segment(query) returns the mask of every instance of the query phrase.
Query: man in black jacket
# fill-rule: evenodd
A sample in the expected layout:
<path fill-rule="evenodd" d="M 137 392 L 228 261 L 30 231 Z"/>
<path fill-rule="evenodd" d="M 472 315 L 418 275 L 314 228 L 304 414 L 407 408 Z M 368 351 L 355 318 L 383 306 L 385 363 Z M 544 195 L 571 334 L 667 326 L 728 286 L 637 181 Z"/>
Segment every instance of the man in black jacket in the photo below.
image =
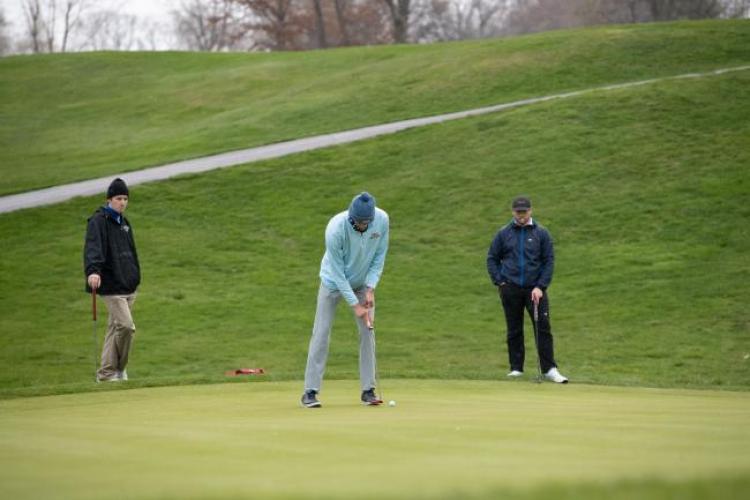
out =
<path fill-rule="evenodd" d="M 546 291 L 551 281 L 554 267 L 554 253 L 552 240 L 548 231 L 532 219 L 531 201 L 526 196 L 514 198 L 512 204 L 513 220 L 499 231 L 491 244 L 487 257 L 487 270 L 492 281 L 498 288 L 505 315 L 507 328 L 507 340 L 510 368 L 509 377 L 520 377 L 523 373 L 525 353 L 523 330 L 525 308 L 534 321 L 533 309 L 535 305 L 538 309 L 537 334 L 537 348 L 542 372 L 547 379 L 559 383 L 567 383 L 568 379 L 559 372 L 554 359 L 553 340 L 549 318 L 549 303 Z"/>
<path fill-rule="evenodd" d="M 108 187 L 105 206 L 99 208 L 88 220 L 84 252 L 84 270 L 87 281 L 86 291 L 90 293 L 93 289 L 101 296 L 107 305 L 109 315 L 106 334 L 101 357 L 101 366 L 97 373 L 97 381 L 119 381 L 128 379 L 126 369 L 131 344 L 135 331 L 135 327 L 132 316 L 132 309 L 140 279 L 140 269 L 131 225 L 123 214 L 128 204 L 129 192 L 127 185 L 122 179 L 116 178 Z"/>

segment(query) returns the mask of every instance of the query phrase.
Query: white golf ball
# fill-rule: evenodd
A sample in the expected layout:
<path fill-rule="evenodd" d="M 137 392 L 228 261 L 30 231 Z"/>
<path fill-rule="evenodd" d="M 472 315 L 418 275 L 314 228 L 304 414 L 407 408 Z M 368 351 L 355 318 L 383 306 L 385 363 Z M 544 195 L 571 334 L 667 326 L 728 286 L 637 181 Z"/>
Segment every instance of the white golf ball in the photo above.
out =
<path fill-rule="evenodd" d="M 394 407 L 396 406 L 396 402 L 394 400 L 390 400 L 388 404 L 390 407 Z"/>

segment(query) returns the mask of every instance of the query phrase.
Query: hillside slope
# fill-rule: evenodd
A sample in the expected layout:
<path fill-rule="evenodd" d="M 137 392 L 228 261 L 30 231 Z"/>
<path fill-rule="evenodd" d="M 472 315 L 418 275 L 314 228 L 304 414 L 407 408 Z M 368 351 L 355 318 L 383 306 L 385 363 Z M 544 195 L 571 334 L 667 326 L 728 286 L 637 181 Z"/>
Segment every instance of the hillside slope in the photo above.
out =
<path fill-rule="evenodd" d="M 703 79 L 674 81 L 581 97 L 411 131 L 371 141 L 134 188 L 130 213 L 142 258 L 144 281 L 135 310 L 138 328 L 129 386 L 221 381 L 223 370 L 243 366 L 263 366 L 271 379 L 301 379 L 312 322 L 324 225 L 358 190 L 369 189 L 392 218 L 392 244 L 378 297 L 379 364 L 383 377 L 503 379 L 507 367 L 501 309 L 484 270 L 486 250 L 495 231 L 509 219 L 508 202 L 516 193 L 528 193 L 535 202 L 535 215 L 555 236 L 557 256 L 556 275 L 549 293 L 559 364 L 575 382 L 676 387 L 722 387 L 745 390 L 750 386 L 750 314 L 743 301 L 747 295 L 750 206 L 747 166 L 750 162 L 750 73 L 742 72 Z M 0 394 L 7 396 L 92 389 L 90 298 L 82 293 L 81 250 L 86 218 L 101 200 L 89 197 L 64 204 L 0 216 L 3 258 L 0 262 Z M 356 378 L 356 338 L 343 306 L 334 329 L 328 378 Z"/>
<path fill-rule="evenodd" d="M 513 38 L 417 46 L 366 47 L 301 53 L 246 54 L 164 53 L 90 53 L 0 58 L 0 195 L 106 175 L 208 154 L 408 118 L 437 114 L 600 85 L 748 64 L 750 51 L 750 21 L 710 21 L 622 26 L 555 32 Z"/>

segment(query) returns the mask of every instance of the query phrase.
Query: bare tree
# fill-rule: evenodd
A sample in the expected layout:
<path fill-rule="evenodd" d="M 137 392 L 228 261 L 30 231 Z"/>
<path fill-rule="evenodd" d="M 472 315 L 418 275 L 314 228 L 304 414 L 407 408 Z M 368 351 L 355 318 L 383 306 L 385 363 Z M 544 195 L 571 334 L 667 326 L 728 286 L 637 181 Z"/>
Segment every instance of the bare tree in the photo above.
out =
<path fill-rule="evenodd" d="M 300 27 L 294 16 L 294 8 L 300 0 L 231 0 L 236 4 L 247 10 L 247 17 L 246 26 L 255 38 L 255 42 L 262 48 L 267 48 L 273 50 L 285 50 L 295 48 L 293 41 L 300 31 Z"/>
<path fill-rule="evenodd" d="M 501 33 L 505 19 L 510 9 L 511 0 L 418 0 L 413 7 L 411 28 L 415 41 L 424 42 L 443 40 L 455 40 L 495 36 Z"/>
<path fill-rule="evenodd" d="M 392 35 L 394 43 L 404 43 L 407 41 L 407 37 L 409 24 L 409 19 L 411 8 L 411 0 L 380 0 L 387 8 L 392 27 Z"/>
<path fill-rule="evenodd" d="M 502 17 L 506 14 L 510 6 L 509 0 L 472 0 L 471 5 L 471 9 L 472 15 L 476 17 L 478 37 L 481 38 L 494 34 L 492 28 L 494 22 L 498 25 L 503 21 Z"/>
<path fill-rule="evenodd" d="M 326 37 L 325 22 L 321 5 L 321 0 L 312 0 L 312 4 L 315 16 L 316 22 L 316 28 L 317 36 L 318 48 L 326 48 L 328 44 Z"/>
<path fill-rule="evenodd" d="M 56 0 L 47 0 L 45 11 L 46 15 L 43 21 L 42 26 L 44 37 L 44 42 L 46 46 L 46 51 L 50 53 L 55 52 L 55 44 L 57 4 Z"/>
<path fill-rule="evenodd" d="M 33 53 L 46 52 L 68 51 L 70 37 L 79 28 L 81 16 L 87 5 L 87 0 L 24 0 L 23 7 L 27 36 L 26 43 Z"/>
<path fill-rule="evenodd" d="M 535 32 L 586 25 L 585 21 L 579 17 L 584 5 L 590 4 L 587 0 L 531 0 L 524 2 L 520 2 L 510 17 L 507 30 L 510 34 Z M 598 2 L 589 12 L 598 11 L 600 7 Z"/>
<path fill-rule="evenodd" d="M 723 9 L 723 13 L 724 17 L 731 18 L 746 18 L 750 17 L 750 0 L 725 0 Z"/>
<path fill-rule="evenodd" d="M 26 25 L 27 33 L 31 47 L 32 53 L 40 53 L 42 49 L 41 35 L 43 27 L 42 12 L 42 8 L 39 0 L 26 0 L 23 5 L 24 15 Z"/>
<path fill-rule="evenodd" d="M 292 42 L 288 48 L 299 49 L 351 45 L 387 43 L 393 40 L 386 6 L 379 0 L 306 0 L 293 3 L 293 13 L 288 22 L 293 29 Z"/>
<path fill-rule="evenodd" d="M 230 26 L 233 22 L 232 11 L 232 3 L 228 0 L 192 0 L 183 1 L 179 9 L 171 11 L 177 37 L 185 48 L 192 50 L 211 51 L 226 49 L 232 45 L 229 34 L 231 30 Z"/>
<path fill-rule="evenodd" d="M 0 56 L 9 53 L 11 50 L 11 39 L 8 34 L 8 30 L 9 24 L 2 9 L 0 9 Z"/>
<path fill-rule="evenodd" d="M 175 26 L 175 33 L 182 45 L 191 50 L 210 51 L 217 51 L 236 47 L 245 32 L 240 25 L 241 21 L 238 17 L 237 9 L 232 0 L 191 0 L 183 2 L 180 8 L 172 12 L 173 21 Z"/>
<path fill-rule="evenodd" d="M 652 20 L 657 21 L 671 20 L 684 18 L 695 19 L 709 18 L 718 17 L 721 12 L 721 6 L 718 0 L 646 0 L 651 12 Z"/>
<path fill-rule="evenodd" d="M 192 0 L 183 4 L 180 10 L 174 13 L 175 31 L 183 46 L 198 50 L 221 50 L 225 48 L 256 50 L 300 50 L 358 43 L 360 39 L 367 38 L 366 43 L 376 43 L 369 35 L 372 31 L 372 11 L 378 11 L 378 21 L 382 13 L 377 9 L 368 8 L 367 4 L 373 5 L 372 0 Z M 227 9 L 220 11 L 219 5 Z M 350 34 L 356 30 L 356 37 Z"/>
<path fill-rule="evenodd" d="M 139 21 L 140 29 L 139 28 L 140 35 L 136 40 L 136 45 L 138 50 L 147 51 L 155 51 L 163 47 L 177 48 L 179 42 L 175 37 L 169 36 L 173 33 L 171 25 L 154 21 Z"/>
<path fill-rule="evenodd" d="M 439 40 L 452 40 L 541 31 L 553 29 L 612 23 L 626 23 L 724 17 L 750 17 L 750 0 L 411 0 L 408 25 L 411 40 L 419 42 L 427 42 Z M 397 5 L 396 0 L 379 0 L 388 7 L 391 14 Z"/>
<path fill-rule="evenodd" d="M 523 33 L 578 26 L 623 22 L 640 22 L 663 21 L 682 19 L 692 19 L 715 18 L 721 16 L 726 9 L 721 0 L 527 0 L 518 4 L 511 16 L 507 29 L 507 33 Z"/>
<path fill-rule="evenodd" d="M 340 0 L 343 11 L 343 19 L 345 23 L 345 31 L 348 43 L 342 41 L 342 44 L 355 45 L 373 45 L 389 43 L 393 42 L 392 25 L 387 8 L 381 0 Z"/>
<path fill-rule="evenodd" d="M 643 17 L 642 11 L 641 0 L 622 0 L 621 12 L 624 17 L 622 21 L 623 22 L 635 23 L 640 21 Z"/>
<path fill-rule="evenodd" d="M 125 14 L 112 10 L 101 10 L 93 13 L 87 17 L 83 27 L 85 39 L 82 45 L 82 49 L 97 50 L 133 50 L 137 45 L 136 29 L 138 22 L 138 17 L 130 14 Z"/>
<path fill-rule="evenodd" d="M 347 46 L 351 44 L 350 39 L 348 34 L 347 23 L 345 15 L 346 0 L 334 0 L 334 4 L 336 15 L 338 27 L 340 32 L 341 44 Z"/>
<path fill-rule="evenodd" d="M 63 30 L 61 46 L 61 52 L 65 52 L 67 51 L 69 39 L 72 33 L 80 26 L 82 14 L 87 7 L 87 2 L 80 0 L 66 0 L 63 5 L 64 9 L 63 25 L 62 30 Z"/>
<path fill-rule="evenodd" d="M 454 11 L 451 7 L 451 0 L 426 0 L 417 3 L 413 7 L 411 14 L 412 34 L 412 39 L 417 42 L 428 43 L 438 41 L 454 40 L 459 38 L 458 35 L 460 19 L 462 16 L 462 10 L 460 7 Z"/>

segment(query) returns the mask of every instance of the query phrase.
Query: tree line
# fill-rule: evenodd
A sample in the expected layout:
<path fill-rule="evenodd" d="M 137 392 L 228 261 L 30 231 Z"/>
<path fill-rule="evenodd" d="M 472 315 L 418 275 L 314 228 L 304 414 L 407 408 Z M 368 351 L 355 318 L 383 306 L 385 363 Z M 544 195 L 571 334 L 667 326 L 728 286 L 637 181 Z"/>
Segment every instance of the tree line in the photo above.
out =
<path fill-rule="evenodd" d="M 89 50 L 154 50 L 160 48 L 202 51 L 248 51 L 305 50 L 347 46 L 398 43 L 422 43 L 503 36 L 572 27 L 614 23 L 650 22 L 687 19 L 750 17 L 750 0 L 185 0 L 171 12 L 170 22 L 160 24 L 116 11 L 98 9 L 95 0 L 18 0 L 23 8 L 22 35 L 13 37 L 10 33 L 8 20 L 0 9 L 0 54 L 58 52 Z"/>

